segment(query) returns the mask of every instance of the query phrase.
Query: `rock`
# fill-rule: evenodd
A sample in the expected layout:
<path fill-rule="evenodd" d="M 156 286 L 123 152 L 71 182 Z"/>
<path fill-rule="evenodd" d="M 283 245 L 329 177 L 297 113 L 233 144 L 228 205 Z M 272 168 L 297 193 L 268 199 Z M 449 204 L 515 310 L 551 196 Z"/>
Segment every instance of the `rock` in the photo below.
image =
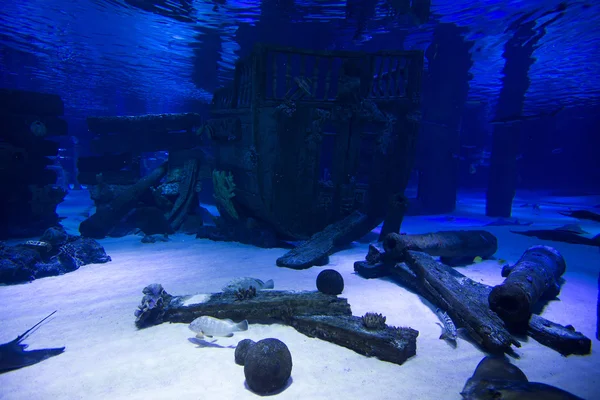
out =
<path fill-rule="evenodd" d="M 243 339 L 245 340 L 240 341 L 236 347 L 234 357 L 235 355 L 235 363 L 242 366 L 245 364 L 245 360 L 248 352 L 250 348 L 254 346 L 257 343 L 249 339 Z"/>
<path fill-rule="evenodd" d="M 269 394 L 283 389 L 287 383 L 291 375 L 292 367 L 292 357 L 286 345 L 278 339 L 272 338 L 267 338 L 258 342 L 248 350 L 245 360 L 244 372 L 246 379 L 246 383 L 251 390 L 260 395 Z"/>
<path fill-rule="evenodd" d="M 51 227 L 47 229 L 41 237 L 40 241 L 46 242 L 50 244 L 55 247 L 65 244 L 69 238 L 69 236 L 65 230 L 63 226 L 54 226 L 56 227 Z"/>
<path fill-rule="evenodd" d="M 335 270 L 331 269 L 327 269 L 320 272 L 318 276 L 316 282 L 317 289 L 321 292 L 325 294 L 338 295 L 342 293 L 344 288 L 344 283 L 343 278 L 340 273 Z"/>
<path fill-rule="evenodd" d="M 31 241 L 14 246 L 0 246 L 0 284 L 12 284 L 30 281 L 43 277 L 61 275 L 75 270 L 84 265 L 95 263 L 104 263 L 112 261 L 101 245 L 93 239 L 71 236 L 67 237 L 68 242 L 60 246 L 52 247 L 35 245 L 31 243 L 41 243 L 46 244 L 46 242 Z M 49 232 L 47 238 L 56 238 L 57 241 L 62 240 L 53 235 L 57 232 Z"/>

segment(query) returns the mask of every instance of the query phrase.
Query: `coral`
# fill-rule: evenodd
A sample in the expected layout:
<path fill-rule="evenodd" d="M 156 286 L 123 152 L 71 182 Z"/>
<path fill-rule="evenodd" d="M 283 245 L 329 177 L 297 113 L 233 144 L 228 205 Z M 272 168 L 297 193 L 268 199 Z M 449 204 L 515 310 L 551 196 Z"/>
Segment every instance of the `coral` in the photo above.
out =
<path fill-rule="evenodd" d="M 239 288 L 235 293 L 236 299 L 240 301 L 250 299 L 256 296 L 256 289 L 254 286 L 251 286 L 247 289 Z"/>
<path fill-rule="evenodd" d="M 138 328 L 142 328 L 154 324 L 162 322 L 166 309 L 165 309 L 170 303 L 173 297 L 165 291 L 162 285 L 155 283 L 149 285 L 142 290 L 144 295 L 140 304 L 134 313 L 136 319 L 135 323 Z"/>
<path fill-rule="evenodd" d="M 217 202 L 224 210 L 228 215 L 237 220 L 239 216 L 231 200 L 235 195 L 235 184 L 231 172 L 227 173 L 223 171 L 214 170 L 212 174 L 214 191 L 214 197 Z"/>
<path fill-rule="evenodd" d="M 386 317 L 381 314 L 368 312 L 363 316 L 361 317 L 364 327 L 370 330 L 378 330 L 385 329 L 386 325 Z"/>

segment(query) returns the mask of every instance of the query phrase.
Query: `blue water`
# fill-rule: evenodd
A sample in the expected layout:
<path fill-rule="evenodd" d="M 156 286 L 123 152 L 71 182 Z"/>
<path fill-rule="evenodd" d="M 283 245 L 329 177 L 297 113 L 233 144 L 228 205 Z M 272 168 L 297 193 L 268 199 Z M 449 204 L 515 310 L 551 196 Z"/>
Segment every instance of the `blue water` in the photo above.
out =
<path fill-rule="evenodd" d="M 386 1 L 365 0 L 337 1 L 285 1 L 235 0 L 207 1 L 166 1 L 152 9 L 146 0 L 95 0 L 3 0 L 0 9 L 0 86 L 60 94 L 65 102 L 67 116 L 106 115 L 136 113 L 141 109 L 148 113 L 189 110 L 195 102 L 209 102 L 214 89 L 232 80 L 234 64 L 240 56 L 248 53 L 255 42 L 260 41 L 312 48 L 362 50 L 397 49 L 405 35 L 404 47 L 408 49 L 424 49 L 428 46 L 433 28 L 440 22 L 449 22 L 468 28 L 467 39 L 474 41 L 471 89 L 468 98 L 494 104 L 500 89 L 504 60 L 502 56 L 503 47 L 510 35 L 504 32 L 509 24 L 524 13 L 532 12 L 539 25 L 552 17 L 538 18 L 559 4 L 559 0 L 502 1 L 432 0 L 432 17 L 428 23 L 416 27 L 406 23 L 406 19 L 390 18 Z M 530 70 L 531 84 L 527 93 L 525 111 L 532 112 L 561 104 L 578 106 L 598 103 L 600 92 L 600 55 L 600 29 L 600 2 L 591 0 L 587 3 L 576 1 L 569 2 L 564 17 L 549 25 L 534 54 L 535 61 Z M 361 37 L 357 39 L 357 25 L 361 26 Z"/>

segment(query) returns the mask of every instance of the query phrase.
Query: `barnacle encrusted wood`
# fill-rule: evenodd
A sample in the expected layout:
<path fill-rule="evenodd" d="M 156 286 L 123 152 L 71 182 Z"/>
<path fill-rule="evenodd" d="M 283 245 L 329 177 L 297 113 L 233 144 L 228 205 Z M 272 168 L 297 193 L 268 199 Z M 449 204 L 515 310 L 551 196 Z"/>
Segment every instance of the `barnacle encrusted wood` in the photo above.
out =
<path fill-rule="evenodd" d="M 353 316 L 347 299 L 314 291 L 293 292 L 269 290 L 256 292 L 256 296 L 239 301 L 236 292 L 223 292 L 203 295 L 173 296 L 167 293 L 160 284 L 153 284 L 144 288 L 142 301 L 135 313 L 137 327 L 142 328 L 166 322 L 188 323 L 201 316 L 210 316 L 221 319 L 246 320 L 251 323 L 284 323 L 293 327 L 301 333 L 346 347 L 361 354 L 400 364 L 416 353 L 416 339 L 418 332 L 410 328 L 400 328 L 385 326 L 381 329 L 369 330 L 363 324 L 362 318 Z"/>
<path fill-rule="evenodd" d="M 386 252 L 393 257 L 401 257 L 404 250 L 412 250 L 421 251 L 433 256 L 439 256 L 443 258 L 448 258 L 463 257 L 472 259 L 477 256 L 484 258 L 490 257 L 497 251 L 498 245 L 497 238 L 490 232 L 483 230 L 455 230 L 453 231 L 444 231 L 422 234 L 418 234 L 402 235 L 395 233 L 388 234 L 383 241 L 383 246 Z"/>
<path fill-rule="evenodd" d="M 490 353 L 503 353 L 510 352 L 513 345 L 519 347 L 520 343 L 511 334 L 500 317 L 489 308 L 488 299 L 492 287 L 472 280 L 452 268 L 437 261 L 426 253 L 408 250 L 392 255 L 378 250 L 375 246 L 371 246 L 367 261 L 357 261 L 353 269 L 362 276 L 369 278 L 388 276 L 422 296 L 440 308 L 446 310 L 458 328 L 465 328 L 472 339 Z M 542 344 L 555 350 L 564 355 L 577 354 L 590 354 L 592 341 L 569 325 L 563 326 L 552 322 L 533 314 L 527 328 L 527 334 Z"/>

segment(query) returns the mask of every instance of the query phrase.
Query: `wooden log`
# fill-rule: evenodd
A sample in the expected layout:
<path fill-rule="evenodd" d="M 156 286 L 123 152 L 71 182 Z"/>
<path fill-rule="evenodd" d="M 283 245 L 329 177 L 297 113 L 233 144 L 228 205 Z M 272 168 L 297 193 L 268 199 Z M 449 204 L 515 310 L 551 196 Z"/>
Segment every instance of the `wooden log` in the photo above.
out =
<path fill-rule="evenodd" d="M 533 314 L 529 320 L 526 332 L 531 337 L 540 343 L 557 351 L 565 356 L 573 354 L 580 355 L 586 355 L 591 353 L 591 340 L 579 332 L 571 325 L 564 326 L 545 319 L 539 315 Z"/>
<path fill-rule="evenodd" d="M 136 325 L 140 328 L 159 324 L 164 322 L 181 323 L 189 323 L 201 316 L 205 315 L 223 319 L 241 320 L 246 319 L 251 323 L 262 323 L 285 322 L 294 316 L 315 315 L 335 315 L 348 316 L 352 314 L 347 299 L 321 293 L 317 291 L 306 291 L 298 292 L 267 290 L 257 291 L 256 296 L 245 300 L 238 300 L 234 292 L 223 292 L 208 294 L 177 296 L 172 296 L 165 292 L 159 284 L 153 284 L 145 288 L 143 292 L 145 295 L 136 313 Z"/>
<path fill-rule="evenodd" d="M 468 258 L 472 259 L 477 256 L 487 258 L 493 255 L 497 250 L 498 246 L 496 237 L 488 231 L 482 230 L 462 230 L 460 231 L 442 231 L 424 234 L 419 234 L 403 235 L 395 233 L 390 234 L 384 239 L 383 244 L 386 254 L 394 259 L 403 259 L 405 255 L 404 250 L 412 250 L 424 252 L 432 256 L 440 256 L 443 258 Z"/>
<path fill-rule="evenodd" d="M 167 172 L 167 163 L 164 163 L 149 174 L 141 179 L 116 198 L 106 207 L 100 208 L 91 216 L 80 223 L 79 230 L 82 236 L 94 238 L 102 238 L 106 236 L 115 224 L 121 220 L 136 204 L 142 193 L 152 186 L 158 183 Z"/>
<path fill-rule="evenodd" d="M 223 319 L 241 320 L 245 319 L 252 323 L 284 323 L 290 325 L 303 334 L 340 345 L 367 356 L 373 356 L 386 361 L 400 364 L 416 354 L 416 339 L 419 332 L 409 328 L 397 328 L 387 326 L 379 330 L 367 330 L 362 324 L 361 317 L 353 317 L 347 299 L 321 293 L 317 291 L 304 291 L 298 292 L 267 290 L 257 291 L 255 297 L 239 301 L 234 292 L 228 292 L 188 296 L 171 296 L 158 284 L 152 284 L 143 289 L 144 296 L 135 313 L 137 328 L 143 328 L 165 322 L 188 323 L 201 316 L 210 316 Z"/>
<path fill-rule="evenodd" d="M 277 266 L 295 269 L 306 269 L 316 265 L 317 266 L 326 265 L 329 261 L 328 256 L 333 252 L 336 247 L 342 246 L 350 243 L 354 240 L 358 239 L 366 234 L 376 226 L 368 216 L 358 211 L 355 211 L 341 220 L 329 225 L 322 231 L 315 234 L 309 239 L 276 260 Z"/>
<path fill-rule="evenodd" d="M 356 262 L 354 268 L 357 273 L 368 278 L 388 276 L 422 296 L 435 305 L 447 312 L 459 328 L 464 326 L 462 321 L 469 321 L 471 325 L 467 330 L 473 339 L 486 350 L 492 352 L 510 350 L 510 344 L 516 344 L 510 336 L 510 332 L 499 317 L 488 308 L 488 300 L 492 287 L 472 280 L 449 266 L 439 263 L 429 256 L 423 253 L 408 251 L 405 262 L 397 263 L 373 246 L 369 250 L 368 260 Z M 526 333 L 542 344 L 555 350 L 564 355 L 577 354 L 589 354 L 591 350 L 591 341 L 581 333 L 574 331 L 570 325 L 563 326 L 547 320 L 540 316 L 534 315 L 530 320 Z M 436 290 L 437 285 L 448 281 L 449 290 Z M 484 314 L 481 321 L 475 320 L 480 313 Z M 436 283 L 431 284 L 430 279 Z M 470 333 L 475 330 L 475 335 Z M 491 339 L 486 337 L 492 335 Z"/>
<path fill-rule="evenodd" d="M 393 195 L 388 208 L 388 212 L 384 220 L 379 237 L 379 241 L 382 241 L 389 233 L 399 233 L 400 231 L 402 222 L 409 205 L 409 199 L 402 193 L 398 193 Z"/>
<path fill-rule="evenodd" d="M 447 312 L 457 327 L 465 328 L 471 338 L 488 352 L 496 354 L 510 352 L 512 344 L 520 348 L 520 343 L 510 334 L 499 317 L 489 309 L 487 302 L 470 296 L 473 292 L 472 285 L 473 281 L 465 279 L 456 279 L 452 269 L 438 262 L 425 253 L 407 250 L 404 262 L 396 264 L 390 270 L 390 276 L 411 287 L 421 295 L 441 309 Z"/>
<path fill-rule="evenodd" d="M 566 270 L 566 264 L 564 259 L 558 251 L 550 247 L 541 245 L 532 247 L 525 251 L 517 263 L 511 267 L 504 267 L 501 275 L 507 279 L 500 285 L 494 287 L 491 291 L 489 297 L 489 303 L 490 309 L 497 313 L 508 325 L 526 325 L 532 313 L 532 309 L 541 298 L 551 299 L 557 296 L 560 291 L 559 279 Z"/>
<path fill-rule="evenodd" d="M 419 332 L 410 328 L 399 328 L 387 326 L 381 330 L 369 330 L 365 328 L 360 317 L 352 316 L 331 316 L 317 315 L 315 316 L 299 316 L 291 318 L 291 324 L 297 331 L 310 337 L 315 337 L 350 349 L 360 354 L 401 365 L 409 358 L 416 355 L 416 339 Z"/>
<path fill-rule="evenodd" d="M 60 96 L 54 94 L 50 94 L 26 91 L 6 89 L 0 89 L 0 110 L 6 114 L 19 114 L 45 116 L 62 116 L 64 113 L 64 104 Z"/>
<path fill-rule="evenodd" d="M 87 122 L 89 130 L 96 134 L 104 135 L 118 133 L 130 134 L 133 131 L 139 130 L 147 132 L 156 131 L 162 132 L 191 130 L 192 128 L 200 126 L 202 122 L 202 118 L 200 114 L 192 113 L 182 113 L 180 114 L 175 113 L 171 114 L 155 114 L 135 116 L 88 117 Z"/>

